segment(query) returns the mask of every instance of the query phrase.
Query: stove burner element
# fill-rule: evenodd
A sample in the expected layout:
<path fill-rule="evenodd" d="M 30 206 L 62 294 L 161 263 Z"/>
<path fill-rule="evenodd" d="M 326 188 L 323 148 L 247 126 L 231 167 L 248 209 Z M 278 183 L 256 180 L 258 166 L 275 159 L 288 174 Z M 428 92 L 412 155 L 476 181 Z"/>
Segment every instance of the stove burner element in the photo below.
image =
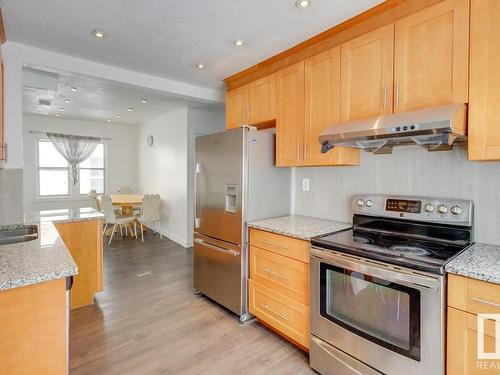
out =
<path fill-rule="evenodd" d="M 373 243 L 373 241 L 367 238 L 357 236 L 353 236 L 353 241 L 359 243 L 364 244 L 368 244 Z"/>
<path fill-rule="evenodd" d="M 419 247 L 413 246 L 395 245 L 390 248 L 390 250 L 400 253 L 402 255 L 425 256 L 431 254 L 431 252 L 425 249 Z"/>

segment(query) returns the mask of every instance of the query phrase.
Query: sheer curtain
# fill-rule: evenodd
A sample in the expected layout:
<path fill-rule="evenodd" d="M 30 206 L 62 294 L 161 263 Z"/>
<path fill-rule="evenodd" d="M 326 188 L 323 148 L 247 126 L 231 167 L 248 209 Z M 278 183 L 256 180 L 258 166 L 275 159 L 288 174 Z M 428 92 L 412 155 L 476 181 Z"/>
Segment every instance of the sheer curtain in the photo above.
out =
<path fill-rule="evenodd" d="M 101 138 L 95 137 L 79 136 L 54 133 L 47 133 L 47 136 L 53 144 L 56 149 L 68 162 L 71 166 L 71 172 L 73 180 L 73 184 L 76 185 L 78 181 L 78 164 L 89 158 L 94 151 L 101 140 Z"/>

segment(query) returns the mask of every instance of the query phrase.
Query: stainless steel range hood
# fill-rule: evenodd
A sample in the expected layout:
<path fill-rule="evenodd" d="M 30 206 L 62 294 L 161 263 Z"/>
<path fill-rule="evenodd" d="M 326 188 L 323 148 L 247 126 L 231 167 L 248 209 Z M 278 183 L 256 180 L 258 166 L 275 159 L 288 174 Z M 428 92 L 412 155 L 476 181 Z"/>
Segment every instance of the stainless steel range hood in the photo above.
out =
<path fill-rule="evenodd" d="M 466 139 L 466 104 L 454 104 L 415 111 L 386 115 L 374 118 L 359 120 L 333 125 L 321 133 L 319 139 L 323 154 L 336 146 L 357 148 L 376 153 L 391 153 L 394 146 L 413 144 L 419 145 L 429 150 L 449 149 L 455 141 Z"/>

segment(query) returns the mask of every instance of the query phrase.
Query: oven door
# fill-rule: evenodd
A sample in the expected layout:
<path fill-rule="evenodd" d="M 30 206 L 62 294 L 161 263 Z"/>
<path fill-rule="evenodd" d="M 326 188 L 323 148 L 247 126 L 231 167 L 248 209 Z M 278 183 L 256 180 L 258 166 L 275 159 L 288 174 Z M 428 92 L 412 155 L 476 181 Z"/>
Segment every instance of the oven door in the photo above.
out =
<path fill-rule="evenodd" d="M 443 277 L 419 273 L 344 254 L 312 248 L 311 253 L 311 334 L 364 363 L 386 374 L 443 374 L 444 356 L 443 325 L 444 313 L 442 287 Z M 314 352 L 311 352 L 311 363 L 314 363 Z"/>

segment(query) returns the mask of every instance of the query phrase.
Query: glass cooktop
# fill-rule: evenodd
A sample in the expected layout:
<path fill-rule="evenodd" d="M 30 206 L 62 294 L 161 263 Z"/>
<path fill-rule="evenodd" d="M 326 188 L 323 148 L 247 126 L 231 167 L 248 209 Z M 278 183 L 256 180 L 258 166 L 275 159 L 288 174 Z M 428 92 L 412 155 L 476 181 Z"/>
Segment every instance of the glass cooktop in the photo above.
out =
<path fill-rule="evenodd" d="M 312 239 L 312 245 L 341 252 L 343 252 L 410 268 L 435 273 L 444 274 L 444 265 L 453 258 L 468 247 L 470 243 L 453 243 L 430 239 L 423 239 L 394 233 L 382 232 L 356 228 L 317 237 Z"/>

